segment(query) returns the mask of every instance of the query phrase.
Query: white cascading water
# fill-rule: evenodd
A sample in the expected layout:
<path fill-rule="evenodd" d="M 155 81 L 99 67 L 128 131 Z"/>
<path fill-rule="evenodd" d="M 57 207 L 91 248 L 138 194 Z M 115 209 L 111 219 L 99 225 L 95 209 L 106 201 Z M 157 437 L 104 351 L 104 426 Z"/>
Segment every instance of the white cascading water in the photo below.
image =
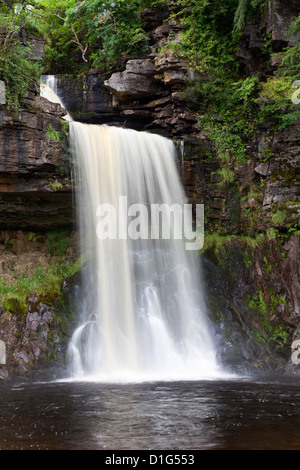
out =
<path fill-rule="evenodd" d="M 51 102 L 59 104 L 64 108 L 64 106 L 61 100 L 58 95 L 57 84 L 57 77 L 53 76 L 54 75 L 50 75 L 48 76 L 42 76 L 42 81 L 40 87 L 40 95 L 45 98 L 49 100 Z M 72 118 L 68 112 L 66 112 L 64 119 L 68 121 L 72 121 Z"/>
<path fill-rule="evenodd" d="M 152 380 L 193 380 L 219 377 L 223 375 L 216 361 L 215 347 L 201 294 L 201 281 L 193 252 L 186 251 L 184 239 L 153 239 L 149 237 L 133 239 L 122 231 L 121 238 L 117 229 L 115 238 L 102 239 L 97 231 L 97 225 L 101 219 L 97 211 L 106 204 L 116 209 L 116 221 L 124 228 L 122 221 L 127 220 L 127 209 L 134 204 L 144 204 L 146 208 L 154 204 L 185 204 L 185 198 L 177 171 L 174 147 L 171 141 L 158 135 L 102 125 L 89 125 L 70 121 L 70 142 L 74 160 L 77 213 L 82 253 L 86 255 L 87 261 L 82 281 L 85 294 L 78 305 L 80 322 L 68 346 L 73 379 L 122 382 Z M 120 200 L 128 205 L 120 208 Z"/>

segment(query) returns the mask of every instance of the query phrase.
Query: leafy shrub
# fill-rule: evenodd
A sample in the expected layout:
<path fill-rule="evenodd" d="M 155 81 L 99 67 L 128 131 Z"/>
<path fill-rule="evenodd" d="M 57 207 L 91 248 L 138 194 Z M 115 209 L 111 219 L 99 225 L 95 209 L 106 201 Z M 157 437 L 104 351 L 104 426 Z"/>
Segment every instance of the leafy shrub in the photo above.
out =
<path fill-rule="evenodd" d="M 261 90 L 256 101 L 260 106 L 259 114 L 261 119 L 265 121 L 273 121 L 280 131 L 286 127 L 286 126 L 294 124 L 295 121 L 300 118 L 300 111 L 292 100 L 292 95 L 294 91 L 292 84 L 292 78 L 288 76 L 281 77 L 275 77 L 269 78 L 266 82 L 261 84 Z"/>
<path fill-rule="evenodd" d="M 3 80 L 6 86 L 6 101 L 9 109 L 15 112 L 19 109 L 21 100 L 27 95 L 29 89 L 35 85 L 40 78 L 41 72 L 40 66 L 30 59 L 31 46 L 26 46 L 19 41 L 18 37 L 25 27 L 31 27 L 30 22 L 32 15 L 32 5 L 27 4 L 25 0 L 23 4 L 16 2 L 11 2 L 10 8 L 3 1 L 0 5 L 0 23 L 3 31 L 0 41 L 0 79 Z"/>
<path fill-rule="evenodd" d="M 28 59 L 28 51 L 18 42 L 13 42 L 8 46 L 3 54 L 0 58 L 0 79 L 4 81 L 6 86 L 6 101 L 9 109 L 15 112 L 17 112 L 20 106 L 22 99 L 28 94 L 28 90 L 34 86 L 39 80 L 41 73 L 40 66 Z"/>
<path fill-rule="evenodd" d="M 300 59 L 300 43 L 299 41 L 293 46 L 287 47 L 281 54 L 282 60 L 277 72 L 275 73 L 278 75 L 288 75 L 294 80 L 300 79 L 300 71 L 299 67 Z M 289 29 L 289 33 L 296 36 L 300 31 L 300 15 L 298 15 L 297 19 L 291 24 Z"/>

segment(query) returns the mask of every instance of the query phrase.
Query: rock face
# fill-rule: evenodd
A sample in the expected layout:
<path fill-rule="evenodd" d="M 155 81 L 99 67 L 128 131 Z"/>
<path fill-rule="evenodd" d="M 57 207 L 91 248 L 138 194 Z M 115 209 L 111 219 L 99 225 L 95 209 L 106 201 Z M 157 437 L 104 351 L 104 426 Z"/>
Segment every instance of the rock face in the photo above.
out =
<path fill-rule="evenodd" d="M 263 216 L 274 218 L 274 209 L 282 211 L 282 218 L 281 222 L 290 227 L 299 221 L 300 213 L 299 197 L 300 191 L 299 175 L 300 155 L 299 135 L 300 129 L 300 122 L 288 127 L 281 132 L 275 131 L 270 148 L 272 156 L 263 166 L 256 167 L 255 171 L 261 174 L 265 179 L 265 187 L 263 203 Z M 276 226 L 280 226 L 280 221 L 273 220 Z"/>
<path fill-rule="evenodd" d="M 292 236 L 279 252 L 278 240 L 264 240 L 255 248 L 250 247 L 241 237 L 228 238 L 219 246 L 217 251 L 209 248 L 203 252 L 202 259 L 203 281 L 206 287 L 206 301 L 213 320 L 217 327 L 218 352 L 221 361 L 236 371 L 245 372 L 277 371 L 282 372 L 288 370 L 299 373 L 299 369 L 291 364 L 291 345 L 298 334 L 297 329 L 299 322 L 298 310 L 299 306 L 299 268 L 294 258 L 295 254 L 299 252 L 299 240 L 298 236 Z M 281 258 L 284 249 L 285 259 Z"/>
<path fill-rule="evenodd" d="M 270 135 L 264 129 L 250 147 L 251 157 L 245 164 L 232 167 L 233 177 L 230 182 L 222 181 L 218 172 L 221 168 L 217 158 L 211 158 L 213 151 L 205 136 L 196 140 L 187 139 L 184 143 L 184 165 L 181 173 L 189 203 L 194 205 L 203 203 L 205 208 L 205 230 L 211 234 L 205 236 L 203 255 L 204 278 L 207 288 L 207 301 L 215 320 L 219 313 L 221 343 L 229 346 L 219 353 L 229 365 L 237 356 L 241 358 L 240 366 L 252 363 L 258 357 L 257 369 L 275 367 L 288 362 L 291 352 L 290 347 L 293 341 L 299 338 L 300 271 L 299 266 L 299 233 L 300 207 L 299 166 L 300 160 L 299 122 L 281 131 L 276 131 Z M 299 367 L 292 365 L 289 370 L 299 372 Z M 266 150 L 269 158 L 262 162 Z"/>
<path fill-rule="evenodd" d="M 0 332 L 6 351 L 6 362 L 0 366 L 0 378 L 5 379 L 19 377 L 29 378 L 39 374 L 39 370 L 44 366 L 46 369 L 56 362 L 64 350 L 66 346 L 65 322 L 60 311 L 45 304 L 35 305 L 36 298 L 29 299 L 30 305 L 28 314 L 22 319 L 19 314 L 13 314 L 9 312 L 0 316 Z"/>
<path fill-rule="evenodd" d="M 66 113 L 61 107 L 41 97 L 34 92 L 30 92 L 24 106 L 16 116 L 8 112 L 6 106 L 0 106 L 0 208 L 1 212 L 0 229 L 16 229 L 41 230 L 55 228 L 59 226 L 72 226 L 73 220 L 70 172 L 70 161 L 67 140 L 66 125 L 59 119 Z"/>
<path fill-rule="evenodd" d="M 44 57 L 45 41 L 43 38 L 36 35 L 30 33 L 23 28 L 18 32 L 18 40 L 28 51 L 28 55 L 30 59 L 37 61 L 42 61 Z M 4 36 L 5 38 L 6 33 L 5 29 L 0 26 L 0 41 L 1 43 Z"/>
<path fill-rule="evenodd" d="M 281 52 L 287 47 L 295 45 L 299 41 L 299 37 L 290 34 L 289 29 L 292 22 L 296 19 L 300 12 L 299 2 L 295 0 L 287 3 L 283 0 L 276 0 L 267 2 L 265 13 L 262 17 L 259 16 L 249 19 L 243 31 L 240 43 L 241 46 L 237 54 L 237 59 L 246 73 L 250 74 L 258 72 L 264 76 L 269 76 L 269 71 L 267 65 L 269 61 L 269 57 L 264 49 L 265 42 L 264 38 L 266 34 L 269 36 L 271 50 L 275 53 Z M 271 64 L 276 68 L 282 60 L 274 55 L 271 59 Z"/>
<path fill-rule="evenodd" d="M 292 22 L 296 19 L 300 12 L 299 2 L 297 0 L 293 0 L 286 2 L 283 0 L 275 0 L 277 1 L 268 2 L 265 16 L 262 23 L 265 27 L 267 33 L 271 34 L 272 42 L 272 48 L 274 52 L 281 51 L 284 47 L 296 45 L 299 40 L 299 37 L 292 36 L 289 31 L 289 28 Z"/>
<path fill-rule="evenodd" d="M 165 21 L 169 15 L 168 9 L 153 9 L 147 8 L 142 14 L 144 28 L 148 33 L 150 41 L 153 45 L 150 53 L 144 58 L 129 59 L 124 66 L 122 71 L 115 72 L 109 77 L 104 76 L 99 69 L 93 69 L 85 77 L 75 78 L 60 76 L 58 82 L 58 94 L 74 119 L 84 122 L 123 126 L 136 129 L 159 133 L 174 138 L 182 138 L 187 135 L 193 135 L 196 131 L 194 125 L 196 121 L 194 115 L 188 111 L 188 104 L 181 94 L 189 80 L 197 78 L 185 62 L 178 60 L 170 48 L 160 54 L 159 49 L 168 43 L 169 36 L 174 44 L 180 40 L 180 34 L 182 27 L 174 21 Z"/>
<path fill-rule="evenodd" d="M 63 276 L 56 277 L 58 273 L 64 271 L 79 258 L 76 232 L 56 229 L 48 232 L 0 231 L 0 342 L 5 348 L 5 361 L 1 361 L 0 354 L 0 379 L 8 379 L 32 377 L 49 377 L 62 371 L 65 365 L 66 349 L 68 344 L 72 322 L 73 314 L 69 305 L 69 293 L 65 292 Z M 55 372 L 51 369 L 55 363 Z"/>

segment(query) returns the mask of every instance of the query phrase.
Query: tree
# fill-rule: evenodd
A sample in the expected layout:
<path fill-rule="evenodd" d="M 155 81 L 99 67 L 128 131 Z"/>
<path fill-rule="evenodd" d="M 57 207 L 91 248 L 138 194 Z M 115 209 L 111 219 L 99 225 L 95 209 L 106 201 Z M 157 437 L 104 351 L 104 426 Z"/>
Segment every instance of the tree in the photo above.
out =
<path fill-rule="evenodd" d="M 15 2 L 17 1 L 0 0 L 0 22 L 3 28 L 2 34 L 0 38 L 0 79 L 4 81 L 6 86 L 6 100 L 9 109 L 18 112 L 22 98 L 27 94 L 30 87 L 36 84 L 40 77 L 40 70 L 39 65 L 30 59 L 30 45 L 26 47 L 20 40 L 21 34 L 30 23 L 34 12 L 34 5 L 26 0 Z"/>

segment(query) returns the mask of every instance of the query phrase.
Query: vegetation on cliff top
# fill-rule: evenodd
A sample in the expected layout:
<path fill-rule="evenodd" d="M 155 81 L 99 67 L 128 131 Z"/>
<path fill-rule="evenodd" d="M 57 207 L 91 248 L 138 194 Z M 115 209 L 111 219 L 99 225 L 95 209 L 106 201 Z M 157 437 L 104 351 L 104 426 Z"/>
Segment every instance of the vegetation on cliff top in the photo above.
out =
<path fill-rule="evenodd" d="M 281 52 L 282 61 L 277 73 L 266 81 L 256 74 L 249 76 L 241 72 L 235 57 L 242 28 L 249 16 L 260 16 L 266 7 L 266 0 L 218 0 L 211 2 L 204 0 L 179 0 L 175 2 L 164 0 L 92 0 L 79 2 L 74 0 L 0 0 L 0 19 L 3 29 L 0 38 L 0 78 L 6 83 L 9 108 L 16 110 L 21 99 L 42 73 L 75 73 L 97 67 L 107 72 L 121 64 L 123 59 L 136 55 L 141 56 L 149 50 L 149 38 L 142 26 L 141 13 L 144 8 L 168 6 L 172 18 L 183 25 L 180 43 L 173 44 L 175 53 L 187 60 L 192 68 L 206 76 L 205 80 L 198 80 L 191 84 L 190 93 L 193 109 L 201 113 L 217 114 L 238 133 L 250 133 L 253 129 L 253 120 L 274 119 L 274 124 L 284 127 L 299 118 L 299 112 L 290 99 L 293 92 L 292 81 L 300 77 L 299 68 L 300 49 L 298 44 Z M 24 31 L 44 37 L 45 43 L 45 56 L 41 67 L 30 57 L 30 41 L 24 39 Z M 299 17 L 291 26 L 291 34 L 296 34 L 300 29 Z M 266 53 L 268 46 L 268 37 L 265 33 Z"/>
<path fill-rule="evenodd" d="M 153 0 L 149 3 L 145 0 L 137 0 L 133 1 L 121 0 L 114 2 L 110 0 L 93 0 L 78 2 L 74 0 L 0 0 L 0 22 L 1 26 L 0 41 L 0 80 L 5 81 L 7 102 L 9 109 L 17 112 L 23 97 L 39 82 L 42 72 L 67 73 L 76 73 L 94 67 L 101 67 L 107 71 L 126 55 L 144 53 L 148 48 L 148 40 L 146 32 L 142 28 L 140 13 L 145 6 L 157 6 L 166 2 L 162 0 Z M 27 33 L 42 37 L 45 41 L 45 51 L 43 63 L 36 62 L 31 54 L 31 44 Z"/>

